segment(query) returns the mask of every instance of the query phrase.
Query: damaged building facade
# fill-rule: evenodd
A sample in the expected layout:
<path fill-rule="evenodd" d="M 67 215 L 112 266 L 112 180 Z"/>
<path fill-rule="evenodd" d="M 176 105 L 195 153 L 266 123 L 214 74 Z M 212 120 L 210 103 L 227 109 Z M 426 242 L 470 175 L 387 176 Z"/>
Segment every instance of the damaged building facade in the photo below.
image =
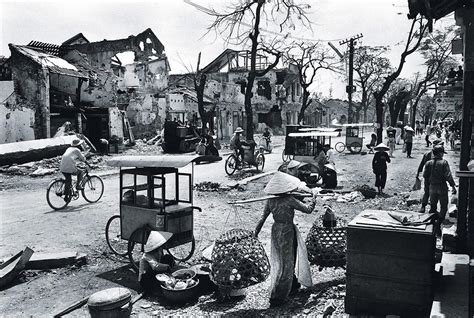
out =
<path fill-rule="evenodd" d="M 34 41 L 25 46 L 10 44 L 11 57 L 7 60 L 11 73 L 12 92 L 0 105 L 0 114 L 5 120 L 0 129 L 0 143 L 4 143 L 53 137 L 60 126 L 67 122 L 71 122 L 73 129 L 87 136 L 93 144 L 98 144 L 101 138 L 120 141 L 133 135 L 155 134 L 160 129 L 166 115 L 168 104 L 166 90 L 168 86 L 168 76 L 170 69 L 163 45 L 151 30 L 147 29 L 142 33 L 122 39 L 108 41 L 90 42 L 81 33 L 59 45 L 50 44 Z M 124 55 L 133 58 L 129 63 L 121 61 Z"/>
<path fill-rule="evenodd" d="M 201 70 L 207 77 L 204 94 L 207 99 L 207 110 L 212 113 L 214 120 L 212 124 L 220 137 L 225 138 L 230 137 L 235 129 L 239 126 L 245 128 L 245 111 L 244 106 L 245 88 L 250 60 L 249 52 L 227 49 Z M 253 122 L 258 133 L 268 126 L 274 130 L 282 132 L 286 124 L 296 124 L 302 101 L 302 90 L 298 80 L 297 71 L 289 66 L 282 68 L 270 70 L 265 76 L 256 78 L 253 90 L 252 104 L 253 108 Z M 317 103 L 312 103 L 305 113 L 305 123 L 314 126 L 320 126 L 324 105 Z M 187 75 L 170 75 L 170 85 L 179 88 L 185 87 L 189 90 L 193 90 L 192 74 Z M 266 68 L 268 64 L 267 58 L 262 55 L 258 57 L 257 68 L 262 69 Z M 193 111 L 192 106 L 183 108 Z"/>

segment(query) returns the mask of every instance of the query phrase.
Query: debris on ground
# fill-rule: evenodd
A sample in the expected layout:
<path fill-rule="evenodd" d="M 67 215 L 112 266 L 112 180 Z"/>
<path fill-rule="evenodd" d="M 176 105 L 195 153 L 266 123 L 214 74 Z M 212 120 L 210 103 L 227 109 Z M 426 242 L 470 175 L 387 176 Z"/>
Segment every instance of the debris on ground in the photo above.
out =
<path fill-rule="evenodd" d="M 366 184 L 365 184 L 361 186 L 358 186 L 360 185 L 354 187 L 355 192 L 356 191 L 359 191 L 364 197 L 368 199 L 372 199 L 376 197 L 377 193 L 377 190 L 373 188 Z"/>
<path fill-rule="evenodd" d="M 203 182 L 195 184 L 194 189 L 198 191 L 209 192 L 213 192 L 218 191 L 222 188 L 221 187 L 220 183 L 207 181 L 208 182 Z"/>
<path fill-rule="evenodd" d="M 0 288 L 4 288 L 14 281 L 25 268 L 26 265 L 34 252 L 28 246 L 24 250 L 18 253 L 4 262 L 0 266 Z"/>

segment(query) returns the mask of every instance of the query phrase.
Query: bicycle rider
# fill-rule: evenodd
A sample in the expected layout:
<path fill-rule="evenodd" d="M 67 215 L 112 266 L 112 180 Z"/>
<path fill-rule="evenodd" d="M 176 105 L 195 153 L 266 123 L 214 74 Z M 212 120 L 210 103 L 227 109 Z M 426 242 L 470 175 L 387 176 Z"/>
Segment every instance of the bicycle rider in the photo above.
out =
<path fill-rule="evenodd" d="M 245 145 L 247 146 L 249 144 L 245 141 L 241 141 L 240 137 L 243 131 L 244 131 L 241 127 L 237 127 L 237 129 L 235 130 L 230 142 L 230 147 L 234 152 L 236 155 L 238 163 L 239 162 L 244 162 L 244 150 L 242 146 Z"/>
<path fill-rule="evenodd" d="M 264 130 L 263 134 L 261 135 L 265 138 L 266 144 L 266 149 L 270 148 L 269 147 L 269 143 L 270 145 L 272 135 L 270 131 L 269 132 L 269 127 L 265 127 Z"/>
<path fill-rule="evenodd" d="M 77 175 L 76 190 L 82 190 L 81 182 L 85 174 L 85 170 L 77 166 L 77 162 L 83 162 L 90 167 L 90 166 L 87 162 L 85 157 L 81 151 L 83 150 L 82 145 L 85 141 L 78 139 L 74 139 L 71 144 L 62 156 L 60 164 L 60 171 L 65 177 L 65 187 L 66 195 L 65 200 L 68 201 L 69 200 L 71 185 L 72 187 L 72 175 Z"/>

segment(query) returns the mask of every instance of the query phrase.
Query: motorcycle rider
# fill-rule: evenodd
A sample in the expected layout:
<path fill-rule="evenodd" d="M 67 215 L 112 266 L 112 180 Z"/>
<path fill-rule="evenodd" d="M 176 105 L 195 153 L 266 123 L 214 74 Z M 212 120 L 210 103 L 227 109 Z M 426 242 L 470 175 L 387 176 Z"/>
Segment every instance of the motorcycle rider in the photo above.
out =
<path fill-rule="evenodd" d="M 272 136 L 271 132 L 270 132 L 268 127 L 265 127 L 264 130 L 263 135 L 262 135 L 266 142 L 266 149 L 269 149 L 269 147 L 271 140 L 271 136 Z"/>

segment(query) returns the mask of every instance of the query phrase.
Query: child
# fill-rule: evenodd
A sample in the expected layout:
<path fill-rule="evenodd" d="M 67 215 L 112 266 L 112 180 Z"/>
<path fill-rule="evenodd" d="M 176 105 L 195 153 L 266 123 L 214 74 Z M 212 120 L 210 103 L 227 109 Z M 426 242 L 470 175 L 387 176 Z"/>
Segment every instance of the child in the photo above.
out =
<path fill-rule="evenodd" d="M 382 194 L 386 183 L 387 173 L 387 162 L 390 162 L 390 156 L 385 152 L 390 149 L 383 143 L 381 143 L 374 148 L 376 152 L 373 159 L 372 164 L 373 172 L 376 177 L 375 186 L 377 187 L 379 194 Z"/>

